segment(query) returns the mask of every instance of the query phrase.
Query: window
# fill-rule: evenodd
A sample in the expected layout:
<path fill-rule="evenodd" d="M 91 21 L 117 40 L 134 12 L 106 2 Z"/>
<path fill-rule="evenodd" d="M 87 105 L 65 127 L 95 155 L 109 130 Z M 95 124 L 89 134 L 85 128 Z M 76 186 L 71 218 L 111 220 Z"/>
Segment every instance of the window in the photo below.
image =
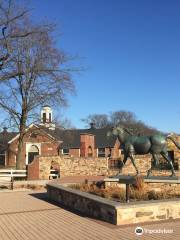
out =
<path fill-rule="evenodd" d="M 37 138 L 37 133 L 31 133 L 30 137 L 33 138 Z"/>
<path fill-rule="evenodd" d="M 43 113 L 43 123 L 46 123 L 46 113 Z"/>
<path fill-rule="evenodd" d="M 92 157 L 93 155 L 93 151 L 91 146 L 89 146 L 88 149 L 88 157 Z"/>
<path fill-rule="evenodd" d="M 67 149 L 62 149 L 62 154 L 65 155 L 69 155 L 69 149 L 65 148 Z"/>
<path fill-rule="evenodd" d="M 105 157 L 105 148 L 98 148 L 98 157 Z"/>
<path fill-rule="evenodd" d="M 29 150 L 28 153 L 28 164 L 29 164 L 34 160 L 35 156 L 39 155 L 39 150 L 37 146 L 33 145 L 32 145 Z"/>
<path fill-rule="evenodd" d="M 1 166 L 5 166 L 5 152 L 0 152 L 0 164 Z"/>

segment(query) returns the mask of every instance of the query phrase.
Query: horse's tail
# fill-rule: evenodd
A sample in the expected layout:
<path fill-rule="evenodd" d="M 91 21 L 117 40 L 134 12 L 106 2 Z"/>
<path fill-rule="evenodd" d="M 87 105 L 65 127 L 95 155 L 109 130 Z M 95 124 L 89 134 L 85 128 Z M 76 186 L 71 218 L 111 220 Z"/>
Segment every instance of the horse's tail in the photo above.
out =
<path fill-rule="evenodd" d="M 165 138 L 168 139 L 170 139 L 175 145 L 179 150 L 180 148 L 180 143 L 175 140 L 172 136 L 173 135 L 169 135 Z"/>

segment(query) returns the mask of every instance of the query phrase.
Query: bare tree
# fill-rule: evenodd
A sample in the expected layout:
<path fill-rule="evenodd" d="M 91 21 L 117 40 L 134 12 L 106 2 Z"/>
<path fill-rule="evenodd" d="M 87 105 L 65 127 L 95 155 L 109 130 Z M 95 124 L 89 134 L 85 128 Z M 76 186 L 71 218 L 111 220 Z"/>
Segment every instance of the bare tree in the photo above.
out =
<path fill-rule="evenodd" d="M 116 111 L 111 113 L 110 117 L 110 121 L 113 126 L 119 125 L 120 124 L 124 124 L 124 123 L 128 124 L 138 121 L 136 120 L 136 116 L 133 112 L 121 110 L 122 111 Z"/>
<path fill-rule="evenodd" d="M 85 118 L 80 120 L 83 121 L 86 125 L 86 127 L 89 127 L 91 123 L 94 123 L 95 127 L 98 128 L 103 128 L 109 126 L 109 124 L 108 115 L 104 114 L 91 114 L 89 115 Z"/>
<path fill-rule="evenodd" d="M 63 129 L 75 129 L 75 127 L 72 122 L 71 120 L 66 117 L 60 116 L 55 116 L 54 121 L 53 119 L 53 123 L 55 123 L 56 128 Z"/>
<path fill-rule="evenodd" d="M 159 132 L 158 130 L 145 124 L 145 123 L 140 120 L 138 120 L 135 114 L 135 113 L 129 111 L 121 110 L 120 111 L 116 111 L 111 113 L 110 117 L 111 125 L 114 126 L 120 125 L 128 129 L 132 134 L 139 135 L 151 135 L 156 133 Z"/>
<path fill-rule="evenodd" d="M 39 31 L 36 27 L 33 29 L 26 29 L 26 31 L 17 31 L 17 27 L 16 29 L 17 24 L 21 24 L 22 20 L 28 15 L 29 11 L 30 10 L 25 7 L 23 7 L 21 2 L 21 7 L 17 4 L 15 0 L 0 0 L 0 70 L 4 68 L 9 61 L 11 57 L 11 52 L 10 43 L 12 39 L 23 38 L 36 32 Z"/>
<path fill-rule="evenodd" d="M 45 104 L 60 106 L 65 105 L 67 100 L 66 95 L 69 91 L 71 94 L 74 90 L 74 86 L 71 73 L 74 70 L 66 66 L 69 60 L 67 55 L 56 47 L 53 37 L 54 26 L 51 24 L 41 25 L 43 24 L 33 24 L 29 17 L 22 15 L 18 22 L 13 22 L 13 29 L 10 31 L 17 37 L 9 37 L 8 40 L 8 48 L 7 46 L 9 56 L 7 61 L 2 61 L 2 67 L 0 71 L 0 107 L 7 112 L 10 117 L 19 129 L 18 148 L 16 166 L 19 169 L 23 167 L 22 154 L 23 141 L 26 131 L 27 120 L 36 108 Z M 2 40 L 0 47 L 2 50 L 4 46 L 4 43 Z"/>
<path fill-rule="evenodd" d="M 118 111 L 116 111 L 109 114 L 110 115 L 104 114 L 92 114 L 82 120 L 85 124 L 86 122 L 86 127 L 90 125 L 91 121 L 92 122 L 94 123 L 96 128 L 100 128 L 111 127 L 121 125 L 121 126 L 126 128 L 130 130 L 128 131 L 136 135 L 150 135 L 159 132 L 158 130 L 154 128 L 147 125 L 141 121 L 137 119 L 135 114 L 133 112 L 122 110 Z"/>

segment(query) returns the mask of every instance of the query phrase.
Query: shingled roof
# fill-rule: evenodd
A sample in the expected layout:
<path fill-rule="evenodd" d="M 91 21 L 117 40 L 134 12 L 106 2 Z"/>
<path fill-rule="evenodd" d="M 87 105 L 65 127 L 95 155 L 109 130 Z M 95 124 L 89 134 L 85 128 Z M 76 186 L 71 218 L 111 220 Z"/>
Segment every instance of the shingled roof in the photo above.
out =
<path fill-rule="evenodd" d="M 95 147 L 97 148 L 114 147 L 115 141 L 116 141 L 116 137 L 107 137 L 107 133 L 110 129 L 111 128 L 94 129 L 96 128 L 84 129 L 65 129 L 55 128 L 55 130 L 51 130 L 45 127 L 40 126 L 38 127 L 42 128 L 49 134 L 58 140 L 63 141 L 61 147 L 64 148 L 80 148 L 80 135 L 85 133 L 89 134 L 93 134 L 95 137 Z M 0 132 L 0 153 L 6 150 L 8 146 L 8 142 L 14 138 L 19 133 L 15 132 Z"/>
<path fill-rule="evenodd" d="M 96 128 L 84 129 L 63 129 L 57 128 L 54 130 L 44 129 L 49 132 L 48 133 L 52 135 L 59 140 L 63 141 L 62 145 L 62 148 L 80 148 L 80 135 L 83 134 L 88 133 L 86 134 L 91 134 L 95 135 L 95 147 L 98 148 L 110 147 L 114 147 L 115 141 L 116 141 L 116 137 L 107 137 L 107 133 L 110 129 L 111 128 L 94 129 Z"/>

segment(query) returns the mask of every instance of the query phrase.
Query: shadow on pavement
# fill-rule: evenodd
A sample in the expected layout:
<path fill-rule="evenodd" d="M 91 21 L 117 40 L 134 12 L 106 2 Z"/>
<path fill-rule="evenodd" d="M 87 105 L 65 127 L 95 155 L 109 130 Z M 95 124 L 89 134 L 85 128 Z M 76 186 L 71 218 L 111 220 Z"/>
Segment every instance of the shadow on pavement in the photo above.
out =
<path fill-rule="evenodd" d="M 119 228 L 119 226 L 116 226 L 112 224 L 105 222 L 102 221 L 94 218 L 86 214 L 81 213 L 77 210 L 75 210 L 69 207 L 63 205 L 54 201 L 51 201 L 49 200 L 46 192 L 39 192 L 41 193 L 37 192 L 39 193 L 30 193 L 29 195 L 33 197 L 46 202 L 55 206 L 59 207 L 59 209 L 62 209 L 68 211 L 81 217 L 86 218 L 97 223 L 98 224 L 105 226 L 112 229 L 117 228 Z"/>

